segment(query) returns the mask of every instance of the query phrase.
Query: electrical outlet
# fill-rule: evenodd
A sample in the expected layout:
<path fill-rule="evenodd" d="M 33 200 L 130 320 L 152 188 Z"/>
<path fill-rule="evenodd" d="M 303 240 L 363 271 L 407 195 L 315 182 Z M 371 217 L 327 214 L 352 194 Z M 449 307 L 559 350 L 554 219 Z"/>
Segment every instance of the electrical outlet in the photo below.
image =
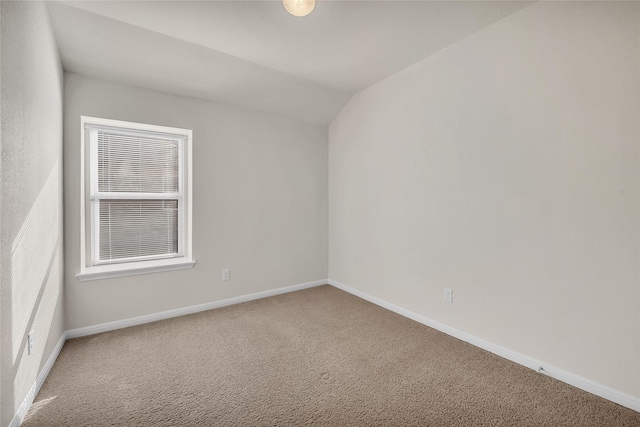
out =
<path fill-rule="evenodd" d="M 223 281 L 227 281 L 230 280 L 230 270 L 228 269 L 224 269 L 222 273 L 222 279 Z"/>
<path fill-rule="evenodd" d="M 444 300 L 447 302 L 452 303 L 453 301 L 453 290 L 448 288 L 444 288 Z"/>
<path fill-rule="evenodd" d="M 31 355 L 33 353 L 34 339 L 34 331 L 31 331 L 28 336 L 27 339 L 27 349 L 28 355 Z"/>

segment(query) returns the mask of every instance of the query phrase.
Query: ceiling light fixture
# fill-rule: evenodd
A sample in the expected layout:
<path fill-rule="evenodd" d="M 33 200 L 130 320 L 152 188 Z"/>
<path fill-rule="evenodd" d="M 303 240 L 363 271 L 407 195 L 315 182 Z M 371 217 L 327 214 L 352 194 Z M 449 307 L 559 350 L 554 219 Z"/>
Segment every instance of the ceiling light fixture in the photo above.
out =
<path fill-rule="evenodd" d="M 314 8 L 315 4 L 315 0 L 282 0 L 285 8 L 289 13 L 293 15 L 298 17 L 302 17 L 308 15 Z"/>

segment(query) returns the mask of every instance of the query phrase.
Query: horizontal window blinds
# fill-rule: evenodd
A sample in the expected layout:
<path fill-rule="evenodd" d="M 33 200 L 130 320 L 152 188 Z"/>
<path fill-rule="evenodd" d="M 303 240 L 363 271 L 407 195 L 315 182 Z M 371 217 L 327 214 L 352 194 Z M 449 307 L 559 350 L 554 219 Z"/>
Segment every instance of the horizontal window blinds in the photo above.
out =
<path fill-rule="evenodd" d="M 97 169 L 92 175 L 94 179 L 92 200 L 96 205 L 94 210 L 97 227 L 94 250 L 94 263 L 104 263 L 144 260 L 177 256 L 180 251 L 179 243 L 181 202 L 182 145 L 183 141 L 180 137 L 170 138 L 164 135 L 159 136 L 149 132 L 133 132 L 127 129 L 96 128 L 92 130 L 93 155 L 97 157 L 93 163 Z"/>
<path fill-rule="evenodd" d="M 98 191 L 103 192 L 172 193 L 179 192 L 179 141 L 113 134 L 105 131 L 98 131 Z"/>
<path fill-rule="evenodd" d="M 178 253 L 178 200 L 119 200 L 101 199 L 99 208 L 100 236 L 100 244 L 99 251 L 101 260 L 112 260 L 173 254 Z"/>

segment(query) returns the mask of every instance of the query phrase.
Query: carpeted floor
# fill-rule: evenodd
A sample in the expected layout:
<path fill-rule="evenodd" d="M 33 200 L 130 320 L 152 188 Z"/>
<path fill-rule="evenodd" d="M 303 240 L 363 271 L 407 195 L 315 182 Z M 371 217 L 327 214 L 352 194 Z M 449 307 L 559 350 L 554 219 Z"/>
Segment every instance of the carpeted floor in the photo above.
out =
<path fill-rule="evenodd" d="M 515 364 L 327 285 L 215 310 L 67 341 L 58 359 L 29 412 L 23 426 L 320 426 L 640 426 L 640 414 Z"/>

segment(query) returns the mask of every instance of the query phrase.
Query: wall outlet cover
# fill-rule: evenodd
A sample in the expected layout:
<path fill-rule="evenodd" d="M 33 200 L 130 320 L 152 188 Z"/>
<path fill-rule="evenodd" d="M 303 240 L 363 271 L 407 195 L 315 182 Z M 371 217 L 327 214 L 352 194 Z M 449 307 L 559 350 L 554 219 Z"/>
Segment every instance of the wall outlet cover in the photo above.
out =
<path fill-rule="evenodd" d="M 444 300 L 450 303 L 454 302 L 453 301 L 453 290 L 448 288 L 444 288 Z"/>
<path fill-rule="evenodd" d="M 34 337 L 34 331 L 32 331 L 28 334 L 27 341 L 27 354 L 30 355 L 33 353 Z"/>

